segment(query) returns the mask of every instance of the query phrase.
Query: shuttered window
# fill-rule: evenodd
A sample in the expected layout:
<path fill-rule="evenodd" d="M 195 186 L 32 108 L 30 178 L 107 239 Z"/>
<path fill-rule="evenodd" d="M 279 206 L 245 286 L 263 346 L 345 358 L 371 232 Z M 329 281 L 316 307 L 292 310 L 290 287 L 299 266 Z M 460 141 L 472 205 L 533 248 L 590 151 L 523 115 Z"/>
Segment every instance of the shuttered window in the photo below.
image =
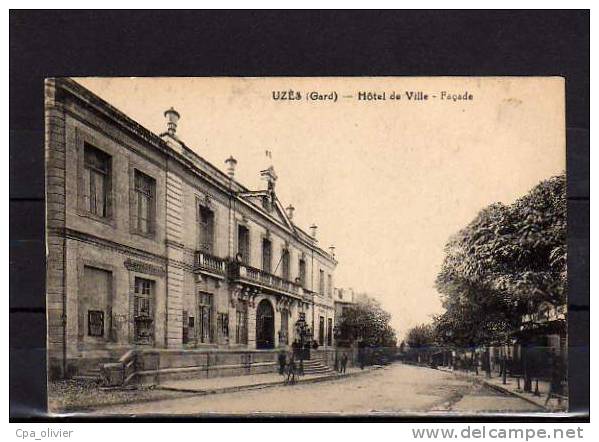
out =
<path fill-rule="evenodd" d="M 84 161 L 83 184 L 83 202 L 85 210 L 90 213 L 99 217 L 106 218 L 111 217 L 111 157 L 98 149 L 86 143 L 84 149 Z"/>
<path fill-rule="evenodd" d="M 214 242 L 214 212 L 208 208 L 200 204 L 198 198 L 196 201 L 196 215 L 198 230 L 198 242 L 199 250 L 212 254 L 213 254 Z"/>
<path fill-rule="evenodd" d="M 299 280 L 302 287 L 306 287 L 306 263 L 304 259 L 300 259 L 299 264 Z"/>
<path fill-rule="evenodd" d="M 265 238 L 264 238 L 262 242 L 262 269 L 264 272 L 271 273 L 271 263 L 272 259 L 271 258 L 272 248 L 271 241 Z"/>
<path fill-rule="evenodd" d="M 198 298 L 198 338 L 201 343 L 209 343 L 213 342 L 212 318 L 213 314 L 213 295 L 208 293 L 200 292 Z"/>
<path fill-rule="evenodd" d="M 249 255 L 249 231 L 247 227 L 240 225 L 238 227 L 238 252 L 241 256 L 241 261 L 249 266 L 250 253 Z"/>
<path fill-rule="evenodd" d="M 152 317 L 152 309 L 153 281 L 142 278 L 136 277 L 135 280 L 135 293 L 134 316 Z"/>
<path fill-rule="evenodd" d="M 153 314 L 154 286 L 154 281 L 143 278 L 136 277 L 134 283 L 134 339 L 136 343 L 143 344 L 150 344 L 153 342 L 154 322 Z"/>
<path fill-rule="evenodd" d="M 150 234 L 154 232 L 155 224 L 155 195 L 156 183 L 154 179 L 136 169 L 134 172 L 134 188 L 132 194 L 132 201 L 131 208 L 133 229 L 138 232 L 144 234 Z"/>

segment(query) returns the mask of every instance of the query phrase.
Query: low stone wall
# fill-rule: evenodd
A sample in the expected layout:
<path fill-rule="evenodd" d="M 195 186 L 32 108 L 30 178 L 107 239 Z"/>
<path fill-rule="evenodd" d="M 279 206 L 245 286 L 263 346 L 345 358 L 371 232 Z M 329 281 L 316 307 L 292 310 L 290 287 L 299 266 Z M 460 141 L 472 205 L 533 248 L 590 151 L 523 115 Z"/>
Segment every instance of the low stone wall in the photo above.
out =
<path fill-rule="evenodd" d="M 162 381 L 195 378 L 207 378 L 256 374 L 273 372 L 277 370 L 277 351 L 225 350 L 142 350 L 134 352 L 134 374 L 129 383 L 160 385 Z M 117 371 L 126 369 L 123 364 L 106 364 L 105 370 Z M 115 379 L 116 384 L 121 379 L 127 379 L 127 376 L 121 376 L 118 372 L 111 375 L 104 374 L 106 380 Z"/>

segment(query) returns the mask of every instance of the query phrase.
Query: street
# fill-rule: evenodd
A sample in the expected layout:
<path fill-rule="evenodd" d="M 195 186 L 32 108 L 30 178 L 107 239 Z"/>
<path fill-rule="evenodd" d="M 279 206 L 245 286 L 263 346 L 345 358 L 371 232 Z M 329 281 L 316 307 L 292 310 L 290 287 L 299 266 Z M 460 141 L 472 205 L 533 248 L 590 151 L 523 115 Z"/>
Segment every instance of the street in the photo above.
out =
<path fill-rule="evenodd" d="M 352 377 L 325 382 L 302 384 L 203 396 L 198 396 L 115 406 L 96 410 L 95 413 L 107 414 L 201 414 L 212 413 L 221 414 L 274 413 L 304 414 L 313 413 L 342 413 L 347 414 L 390 413 L 455 412 L 469 413 L 476 412 L 504 412 L 508 411 L 527 412 L 541 411 L 537 407 L 521 399 L 479 385 L 453 374 L 427 368 L 396 363 L 378 370 Z"/>

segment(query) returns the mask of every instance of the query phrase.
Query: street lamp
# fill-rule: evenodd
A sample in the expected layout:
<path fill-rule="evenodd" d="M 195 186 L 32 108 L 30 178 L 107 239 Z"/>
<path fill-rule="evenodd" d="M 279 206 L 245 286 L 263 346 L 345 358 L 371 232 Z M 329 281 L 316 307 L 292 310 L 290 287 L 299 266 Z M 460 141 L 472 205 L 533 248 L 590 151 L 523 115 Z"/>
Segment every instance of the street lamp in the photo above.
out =
<path fill-rule="evenodd" d="M 299 347 L 298 351 L 300 360 L 309 359 L 309 345 L 306 349 L 306 344 L 310 342 L 311 332 L 304 318 L 300 317 L 296 322 L 295 326 L 296 328 L 296 333 L 299 337 Z"/>

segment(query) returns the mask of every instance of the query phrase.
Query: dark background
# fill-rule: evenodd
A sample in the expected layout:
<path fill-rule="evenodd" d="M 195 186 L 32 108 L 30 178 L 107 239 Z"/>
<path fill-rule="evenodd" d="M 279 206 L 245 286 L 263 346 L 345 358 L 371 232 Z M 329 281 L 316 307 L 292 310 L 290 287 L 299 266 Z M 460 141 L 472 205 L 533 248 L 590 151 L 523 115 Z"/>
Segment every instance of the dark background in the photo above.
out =
<path fill-rule="evenodd" d="M 553 75 L 566 77 L 569 262 L 569 366 L 571 411 L 588 412 L 589 406 L 589 11 L 264 11 L 208 11 L 14 11 L 10 12 L 9 76 L 10 80 L 10 190 L 10 413 L 12 419 L 42 419 L 46 409 L 45 336 L 44 153 L 43 78 L 55 76 L 300 76 Z"/>

